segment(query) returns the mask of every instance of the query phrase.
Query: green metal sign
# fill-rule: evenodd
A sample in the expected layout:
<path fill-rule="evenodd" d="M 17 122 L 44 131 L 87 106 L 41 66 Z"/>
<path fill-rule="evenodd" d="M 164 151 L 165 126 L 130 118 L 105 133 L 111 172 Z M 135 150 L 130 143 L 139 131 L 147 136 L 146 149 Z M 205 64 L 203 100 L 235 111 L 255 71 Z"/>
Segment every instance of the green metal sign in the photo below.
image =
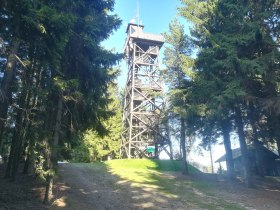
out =
<path fill-rule="evenodd" d="M 155 151 L 155 147 L 153 146 L 147 146 L 146 152 L 147 151 L 149 153 L 154 153 Z"/>

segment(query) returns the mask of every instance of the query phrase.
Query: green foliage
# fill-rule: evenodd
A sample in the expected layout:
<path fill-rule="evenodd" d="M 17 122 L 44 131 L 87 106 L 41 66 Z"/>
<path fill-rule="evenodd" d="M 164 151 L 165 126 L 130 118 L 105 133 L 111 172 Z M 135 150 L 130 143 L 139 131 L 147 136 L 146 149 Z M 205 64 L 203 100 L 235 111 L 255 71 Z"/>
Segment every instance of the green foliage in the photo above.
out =
<path fill-rule="evenodd" d="M 72 155 L 74 161 L 89 162 L 99 161 L 104 160 L 107 158 L 118 158 L 119 154 L 120 141 L 122 128 L 122 116 L 120 99 L 118 95 L 118 91 L 116 85 L 110 87 L 109 91 L 110 93 L 110 102 L 108 106 L 107 110 L 113 114 L 110 117 L 102 122 L 106 130 L 107 131 L 105 135 L 101 135 L 96 131 L 92 129 L 88 130 L 84 132 L 81 141 L 81 145 L 74 149 Z"/>
<path fill-rule="evenodd" d="M 164 35 L 167 45 L 164 52 L 164 64 L 166 65 L 166 69 L 162 72 L 165 80 L 169 86 L 169 90 L 167 94 L 169 102 L 168 110 L 169 114 L 173 118 L 171 129 L 171 135 L 174 135 L 176 139 L 180 139 L 180 153 L 182 157 L 185 162 L 181 165 L 186 167 L 182 167 L 183 173 L 187 174 L 187 165 L 186 159 L 187 153 L 186 148 L 191 148 L 193 142 L 190 137 L 194 132 L 186 126 L 186 120 L 189 114 L 189 106 L 191 106 L 191 98 L 189 97 L 192 91 L 193 91 L 191 85 L 196 74 L 193 70 L 194 60 L 191 56 L 192 50 L 192 46 L 187 35 L 186 35 L 184 30 L 184 26 L 179 23 L 177 19 L 174 19 L 169 26 L 169 33 L 165 33 Z M 187 133 L 188 139 L 186 139 L 186 131 Z"/>
<path fill-rule="evenodd" d="M 248 1 L 238 4 L 234 1 L 221 1 L 213 0 L 209 1 L 189 0 L 181 0 L 184 6 L 179 9 L 180 14 L 193 23 L 193 27 L 191 31 L 193 44 L 198 50 L 198 54 L 195 62 L 196 76 L 192 85 L 194 91 L 191 92 L 190 98 L 195 99 L 191 101 L 194 106 L 204 106 L 206 113 L 205 117 L 220 118 L 228 118 L 230 110 L 236 105 L 245 101 L 253 97 L 257 98 L 260 97 L 266 82 L 261 82 L 261 80 L 266 80 L 266 76 L 260 76 L 268 73 L 272 75 L 274 71 L 269 63 L 271 58 L 275 61 L 279 59 L 275 57 L 276 46 L 273 43 L 273 38 L 269 32 L 271 25 L 267 25 L 267 20 L 274 15 L 272 11 L 270 13 L 264 8 L 272 8 L 275 6 L 274 1 L 266 1 L 262 6 L 257 4 L 253 1 Z"/>
<path fill-rule="evenodd" d="M 168 85 L 172 89 L 180 88 L 183 84 L 185 77 L 193 77 L 193 74 L 189 70 L 192 66 L 193 59 L 190 58 L 190 43 L 188 42 L 188 38 L 185 34 L 183 26 L 179 23 L 177 19 L 174 19 L 169 26 L 169 33 L 164 33 L 165 42 L 168 44 L 165 48 L 163 61 L 166 66 L 166 70 L 163 70 L 163 75 Z M 190 75 L 186 75 L 189 71 Z"/>
<path fill-rule="evenodd" d="M 2 77 L 0 82 L 1 88 L 1 98 L 8 98 L 4 103 L 0 103 L 0 134 L 4 133 L 9 138 L 5 139 L 5 151 L 9 151 L 10 158 L 7 176 L 11 176 L 10 169 L 17 170 L 19 160 L 25 159 L 34 162 L 38 159 L 39 163 L 36 167 L 39 174 L 51 177 L 55 171 L 57 160 L 62 157 L 68 159 L 73 147 L 80 147 L 73 153 L 74 159 L 78 158 L 83 161 L 91 161 L 88 154 L 92 152 L 98 158 L 111 154 L 116 157 L 117 147 L 115 141 L 119 140 L 119 119 L 113 117 L 117 105 L 110 105 L 111 100 L 109 90 L 118 72 L 111 68 L 122 58 L 119 54 L 106 50 L 101 46 L 101 42 L 108 38 L 112 32 L 120 26 L 121 22 L 119 18 L 113 14 L 114 1 L 97 0 L 93 1 L 83 0 L 48 0 L 24 1 L 1 1 L 0 14 L 0 37 L 1 43 L 5 43 L 5 50 L 1 45 L 0 69 Z M 90 135 L 97 139 L 96 143 L 107 142 L 105 146 L 100 150 L 99 145 L 90 151 L 86 145 L 76 137 L 87 129 L 89 133 L 85 137 L 87 145 L 95 145 L 90 138 Z M 113 130 L 114 135 L 110 139 L 104 136 L 108 131 Z M 44 151 L 39 147 L 45 144 L 49 147 Z M 0 135 L 0 153 L 2 153 L 2 143 Z M 94 151 L 98 149 L 98 156 Z M 122 115 L 116 111 L 117 115 Z"/>
<path fill-rule="evenodd" d="M 219 135 L 221 130 L 225 132 L 222 128 L 226 122 L 227 132 L 231 132 L 233 122 L 235 126 L 239 128 L 238 133 L 243 153 L 244 160 L 246 157 L 246 144 L 242 134 L 244 133 L 244 122 L 247 130 L 253 129 L 255 134 L 248 137 L 247 142 L 254 141 L 265 141 L 266 130 L 260 122 L 262 118 L 270 116 L 271 110 L 279 119 L 279 115 L 276 110 L 272 108 L 268 111 L 269 107 L 264 105 L 272 96 L 275 99 L 279 97 L 278 87 L 279 73 L 280 66 L 279 61 L 280 56 L 279 47 L 277 43 L 278 35 L 274 35 L 275 28 L 279 27 L 279 21 L 275 22 L 279 17 L 279 2 L 275 1 L 243 1 L 238 3 L 234 0 L 212 0 L 208 1 L 192 0 L 181 0 L 183 6 L 179 10 L 180 14 L 192 23 L 191 34 L 191 41 L 197 52 L 197 56 L 194 63 L 195 75 L 190 86 L 184 87 L 182 91 L 192 90 L 188 95 L 189 99 L 188 101 L 192 110 L 188 112 L 187 118 L 188 124 L 198 134 L 202 137 L 204 146 L 207 147 L 211 144 L 216 142 L 215 140 Z M 280 136 L 276 133 L 274 137 L 278 143 L 278 148 L 280 148 Z M 238 119 L 233 120 L 233 116 L 237 116 L 237 110 L 241 110 Z M 199 107 L 204 107 L 201 113 L 194 110 Z M 268 128 L 273 130 L 277 128 L 272 126 Z M 278 103 L 276 99 L 274 103 Z"/>
<path fill-rule="evenodd" d="M 78 145 L 73 149 L 72 149 L 70 154 L 71 158 L 72 163 L 73 162 L 88 163 L 91 161 L 90 158 L 89 149 L 84 143 L 82 139 L 78 139 L 80 140 L 76 140 L 78 141 Z"/>

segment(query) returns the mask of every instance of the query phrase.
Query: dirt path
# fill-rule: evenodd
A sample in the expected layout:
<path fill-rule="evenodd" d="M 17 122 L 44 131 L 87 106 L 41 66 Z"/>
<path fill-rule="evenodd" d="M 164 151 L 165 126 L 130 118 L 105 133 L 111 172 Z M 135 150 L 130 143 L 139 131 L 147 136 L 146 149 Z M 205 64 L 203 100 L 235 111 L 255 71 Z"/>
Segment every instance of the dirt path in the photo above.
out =
<path fill-rule="evenodd" d="M 187 204 L 180 199 L 173 196 L 167 195 L 159 190 L 158 188 L 154 188 L 150 185 L 140 184 L 140 185 L 123 180 L 109 173 L 104 167 L 99 168 L 89 168 L 76 164 L 65 164 L 60 164 L 59 169 L 60 179 L 65 183 L 57 183 L 57 191 L 60 193 L 56 195 L 57 199 L 54 204 L 61 207 L 61 209 L 109 210 L 136 210 L 140 209 L 159 210 L 165 209 L 167 210 L 172 209 L 176 210 L 193 209 L 198 209 L 191 203 Z M 53 209 L 60 209 L 57 207 Z"/>
<path fill-rule="evenodd" d="M 60 206 L 64 208 L 64 201 L 67 209 L 96 209 L 100 210 L 119 209 L 134 209 L 129 202 L 129 199 L 119 190 L 114 188 L 113 181 L 114 183 L 114 177 L 108 174 L 101 171 L 96 170 L 94 171 L 91 169 L 74 164 L 60 164 L 59 169 L 59 173 L 66 184 L 70 188 L 63 186 L 65 185 L 60 185 L 60 190 L 62 193 L 62 198 L 57 201 Z"/>
<path fill-rule="evenodd" d="M 280 210 L 280 182 L 259 180 L 257 179 L 255 182 L 255 188 L 246 188 L 243 183 L 231 183 L 219 182 L 216 191 L 218 196 L 219 196 L 225 200 L 230 200 L 240 204 L 244 206 L 248 209 L 265 210 Z"/>
<path fill-rule="evenodd" d="M 225 201 L 238 204 L 246 209 L 255 210 L 280 210 L 280 181 L 279 177 L 274 179 L 273 181 L 268 179 L 255 178 L 254 183 L 254 188 L 249 188 L 245 187 L 245 184 L 240 181 L 228 182 L 223 178 L 222 179 L 218 177 L 214 180 L 211 174 L 210 178 L 205 174 L 201 174 L 201 176 L 189 177 L 190 179 L 199 180 L 207 180 L 213 186 L 212 193 L 217 197 Z M 176 177 L 179 179 L 186 179 L 186 177 L 180 175 Z"/>
<path fill-rule="evenodd" d="M 135 185 L 135 183 L 128 182 L 117 177 L 108 172 L 104 167 L 90 168 L 85 165 L 75 164 L 60 164 L 59 168 L 60 180 L 64 182 L 57 183 L 56 194 L 57 199 L 55 203 L 57 207 L 53 207 L 53 209 L 109 210 L 135 210 L 139 209 L 160 210 L 164 209 L 171 210 L 198 209 L 207 209 L 207 203 L 214 203 L 212 202 L 225 203 L 225 207 L 220 205 L 218 209 L 232 209 L 226 206 L 226 204 L 236 204 L 241 207 L 236 209 L 259 209 L 280 210 L 280 186 L 276 183 L 268 183 L 260 185 L 255 189 L 247 189 L 239 183 L 231 184 L 215 180 L 207 180 L 216 186 L 210 195 L 206 195 L 195 189 L 186 188 L 184 192 L 180 192 L 178 196 L 168 195 L 158 188 L 154 188 L 149 185 Z M 197 177 L 186 177 L 178 174 L 178 176 L 166 173 L 164 178 L 178 180 L 174 183 L 182 184 L 190 179 L 205 179 Z M 189 199 L 187 195 L 190 190 L 193 190 L 198 197 L 198 202 L 205 204 L 205 207 L 197 206 L 196 203 Z"/>
<path fill-rule="evenodd" d="M 0 166 L 0 210 L 41 210 L 45 209 L 58 210 L 132 210 L 144 209 L 151 210 L 178 210 L 209 209 L 242 210 L 240 209 L 273 210 L 280 210 L 280 178 L 269 178 L 256 180 L 256 187 L 252 189 L 248 189 L 240 182 L 229 183 L 213 175 L 201 174 L 194 174 L 185 176 L 177 172 L 162 173 L 154 171 L 146 171 L 140 170 L 133 171 L 133 175 L 138 176 L 135 180 L 128 181 L 123 175 L 128 175 L 131 171 L 121 171 L 122 176 L 104 165 L 92 164 L 59 164 L 59 176 L 55 183 L 53 191 L 55 197 L 55 201 L 52 206 L 43 205 L 42 201 L 45 191 L 43 182 L 31 175 L 22 175 L 14 182 L 1 178 L 1 174 L 3 174 L 3 167 Z"/>

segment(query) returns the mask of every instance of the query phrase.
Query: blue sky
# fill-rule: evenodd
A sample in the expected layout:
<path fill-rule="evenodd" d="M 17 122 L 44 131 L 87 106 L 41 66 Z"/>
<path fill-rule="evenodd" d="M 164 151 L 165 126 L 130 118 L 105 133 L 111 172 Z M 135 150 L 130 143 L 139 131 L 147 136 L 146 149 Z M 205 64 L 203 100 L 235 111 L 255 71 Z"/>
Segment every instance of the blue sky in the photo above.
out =
<path fill-rule="evenodd" d="M 169 28 L 169 24 L 173 18 L 178 14 L 176 9 L 180 4 L 180 0 L 138 0 L 139 10 L 140 23 L 144 26 L 144 32 L 149 33 L 162 34 L 160 33 L 168 32 Z M 115 9 L 113 13 L 118 15 L 122 21 L 122 25 L 115 33 L 111 35 L 109 39 L 102 44 L 108 49 L 114 49 L 118 52 L 122 53 L 126 37 L 126 29 L 127 25 L 131 20 L 136 18 L 137 14 L 137 0 L 115 0 Z M 127 67 L 124 60 L 121 64 L 121 74 L 118 80 L 120 87 L 124 87 L 126 78 Z M 163 52 L 164 49 L 160 50 Z"/>

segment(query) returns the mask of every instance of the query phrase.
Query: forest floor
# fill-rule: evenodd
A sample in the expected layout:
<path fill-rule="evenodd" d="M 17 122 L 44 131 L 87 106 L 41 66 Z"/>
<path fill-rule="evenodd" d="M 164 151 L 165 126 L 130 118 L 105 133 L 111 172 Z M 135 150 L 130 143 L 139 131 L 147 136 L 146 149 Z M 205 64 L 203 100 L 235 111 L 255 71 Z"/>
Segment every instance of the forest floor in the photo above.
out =
<path fill-rule="evenodd" d="M 59 175 L 54 188 L 55 199 L 51 206 L 46 206 L 41 203 L 43 196 L 44 188 L 43 183 L 38 180 L 34 182 L 34 177 L 29 175 L 21 176 L 16 182 L 12 183 L 2 178 L 0 180 L 0 209 L 18 209 L 22 210 L 49 209 L 77 209 L 116 210 L 151 209 L 170 209 L 174 210 L 187 209 L 265 209 L 278 210 L 280 205 L 280 179 L 271 178 L 271 177 L 261 180 L 259 179 L 255 180 L 255 187 L 251 189 L 246 188 L 242 182 L 229 183 L 219 177 L 207 174 L 197 173 L 187 176 L 182 175 L 180 172 L 162 171 L 158 171 L 151 169 L 136 169 L 121 167 L 116 167 L 106 164 L 85 164 L 61 163 L 59 166 Z"/>

